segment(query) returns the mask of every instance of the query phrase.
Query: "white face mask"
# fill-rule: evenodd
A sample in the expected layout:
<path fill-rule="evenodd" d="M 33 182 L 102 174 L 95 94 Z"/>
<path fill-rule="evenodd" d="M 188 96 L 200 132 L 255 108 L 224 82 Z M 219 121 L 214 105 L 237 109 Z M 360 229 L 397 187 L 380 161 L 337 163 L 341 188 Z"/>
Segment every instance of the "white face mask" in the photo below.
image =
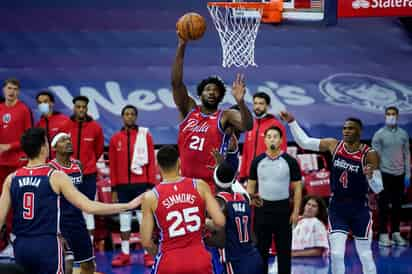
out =
<path fill-rule="evenodd" d="M 397 117 L 394 115 L 388 115 L 385 117 L 385 121 L 386 125 L 391 126 L 395 126 L 397 122 Z"/>
<path fill-rule="evenodd" d="M 41 103 L 38 105 L 38 109 L 41 114 L 45 114 L 49 113 L 50 109 L 50 107 L 48 103 Z"/>

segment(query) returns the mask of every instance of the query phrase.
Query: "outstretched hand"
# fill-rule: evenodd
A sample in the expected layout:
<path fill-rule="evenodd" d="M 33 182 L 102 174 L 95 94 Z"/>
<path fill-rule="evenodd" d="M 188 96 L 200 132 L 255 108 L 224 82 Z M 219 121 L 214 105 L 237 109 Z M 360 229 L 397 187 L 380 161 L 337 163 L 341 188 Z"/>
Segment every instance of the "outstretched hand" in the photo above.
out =
<path fill-rule="evenodd" d="M 208 165 L 207 168 L 212 169 L 214 169 L 224 161 L 224 156 L 220 153 L 218 149 L 214 148 L 213 148 L 211 152 L 210 152 L 213 157 L 215 160 L 215 164 L 214 166 Z"/>
<path fill-rule="evenodd" d="M 288 123 L 289 123 L 295 120 L 295 119 L 292 113 L 291 113 L 287 111 L 280 111 L 280 116 L 282 120 Z"/>
<path fill-rule="evenodd" d="M 243 101 L 246 90 L 245 85 L 245 78 L 244 74 L 238 73 L 236 76 L 236 78 L 233 83 L 232 88 L 232 94 L 238 104 L 242 102 Z"/>

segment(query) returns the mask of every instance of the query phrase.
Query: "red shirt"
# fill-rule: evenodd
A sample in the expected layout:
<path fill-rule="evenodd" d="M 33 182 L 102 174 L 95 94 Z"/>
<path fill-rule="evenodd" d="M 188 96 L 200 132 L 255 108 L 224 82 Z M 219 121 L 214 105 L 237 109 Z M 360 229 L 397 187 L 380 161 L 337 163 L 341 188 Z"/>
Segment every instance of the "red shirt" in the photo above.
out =
<path fill-rule="evenodd" d="M 69 119 L 69 117 L 63 114 L 57 112 L 53 112 L 50 116 L 41 116 L 40 120 L 37 122 L 35 126 L 38 127 L 45 128 L 49 143 L 50 144 L 54 136 L 58 133 L 62 132 L 63 130 L 64 125 L 68 123 Z M 51 148 L 49 158 L 50 159 L 54 158 L 55 154 L 55 153 Z"/>
<path fill-rule="evenodd" d="M 12 106 L 8 106 L 4 103 L 0 103 L 0 144 L 10 144 L 11 148 L 7 151 L 0 153 L 0 166 L 22 166 L 27 158 L 20 145 L 20 139 L 22 135 L 28 128 L 32 127 L 32 114 L 30 109 L 21 101 L 17 101 L 17 103 Z"/>
<path fill-rule="evenodd" d="M 255 157 L 262 153 L 266 151 L 266 146 L 264 142 L 264 133 L 266 129 L 272 126 L 279 127 L 282 133 L 282 137 L 281 150 L 286 153 L 287 147 L 287 143 L 286 130 L 282 123 L 274 116 L 270 114 L 268 114 L 261 119 L 256 118 L 254 119 L 253 128 L 252 130 L 246 132 L 245 139 L 242 152 L 242 157 L 239 176 L 241 179 L 249 177 L 251 163 Z"/>
<path fill-rule="evenodd" d="M 162 182 L 153 189 L 158 199 L 158 205 L 155 211 L 155 215 L 158 227 L 161 232 L 161 248 L 160 252 L 163 253 L 174 250 L 198 246 L 204 248 L 202 240 L 202 233 L 205 221 L 205 203 L 196 188 L 196 183 L 194 179 L 182 177 L 177 182 Z"/>
<path fill-rule="evenodd" d="M 220 121 L 223 111 L 219 110 L 212 114 L 208 115 L 202 113 L 199 106 L 196 106 L 186 117 L 179 126 L 178 142 L 178 146 L 181 164 L 181 174 L 186 177 L 202 179 L 209 183 L 210 187 L 214 190 L 213 173 L 213 166 L 216 164 L 214 158 L 210 152 L 215 148 L 222 152 L 225 136 L 220 124 Z"/>
<path fill-rule="evenodd" d="M 71 137 L 72 142 L 73 146 L 73 158 L 80 160 L 83 170 L 84 175 L 92 174 L 97 172 L 96 163 L 102 154 L 104 149 L 104 140 L 103 131 L 99 124 L 90 117 L 88 116 L 86 120 L 81 122 L 76 121 L 73 119 L 69 119 L 67 123 L 63 127 L 63 132 L 68 133 Z"/>
<path fill-rule="evenodd" d="M 148 155 L 148 164 L 142 166 L 142 174 L 138 175 L 132 172 L 130 167 L 133 157 L 134 146 L 135 144 L 138 132 L 138 126 L 129 130 L 123 129 L 113 135 L 110 141 L 109 148 L 109 157 L 110 179 L 113 187 L 120 184 L 126 184 L 147 183 L 156 184 L 156 175 L 155 157 L 153 140 L 151 134 L 148 132 L 146 136 Z"/>

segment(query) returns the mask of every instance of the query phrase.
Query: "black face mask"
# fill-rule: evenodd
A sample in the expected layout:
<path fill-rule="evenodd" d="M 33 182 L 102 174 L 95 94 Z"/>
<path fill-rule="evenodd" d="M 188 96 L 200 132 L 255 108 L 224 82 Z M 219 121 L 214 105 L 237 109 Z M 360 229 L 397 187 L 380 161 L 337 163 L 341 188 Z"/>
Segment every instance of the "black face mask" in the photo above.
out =
<path fill-rule="evenodd" d="M 275 150 L 276 148 L 277 147 L 273 144 L 271 144 L 270 147 L 271 150 Z"/>

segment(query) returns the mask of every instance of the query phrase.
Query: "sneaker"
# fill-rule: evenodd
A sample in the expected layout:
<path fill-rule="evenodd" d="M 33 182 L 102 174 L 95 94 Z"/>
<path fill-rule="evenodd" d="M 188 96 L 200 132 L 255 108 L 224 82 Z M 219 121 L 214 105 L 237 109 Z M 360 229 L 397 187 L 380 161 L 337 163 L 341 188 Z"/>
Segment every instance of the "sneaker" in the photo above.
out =
<path fill-rule="evenodd" d="M 117 267 L 126 266 L 131 264 L 131 258 L 129 254 L 120 253 L 114 257 L 112 261 L 112 266 Z"/>
<path fill-rule="evenodd" d="M 144 254 L 144 266 L 147 267 L 151 267 L 153 266 L 155 262 L 153 258 L 150 254 Z"/>
<path fill-rule="evenodd" d="M 399 232 L 394 232 L 392 235 L 392 242 L 394 245 L 401 246 L 407 246 L 408 244 L 406 240 L 401 236 Z"/>
<path fill-rule="evenodd" d="M 378 244 L 380 245 L 378 246 L 385 247 L 390 247 L 392 244 L 391 240 L 389 238 L 388 234 L 384 233 L 386 234 L 380 234 Z"/>

